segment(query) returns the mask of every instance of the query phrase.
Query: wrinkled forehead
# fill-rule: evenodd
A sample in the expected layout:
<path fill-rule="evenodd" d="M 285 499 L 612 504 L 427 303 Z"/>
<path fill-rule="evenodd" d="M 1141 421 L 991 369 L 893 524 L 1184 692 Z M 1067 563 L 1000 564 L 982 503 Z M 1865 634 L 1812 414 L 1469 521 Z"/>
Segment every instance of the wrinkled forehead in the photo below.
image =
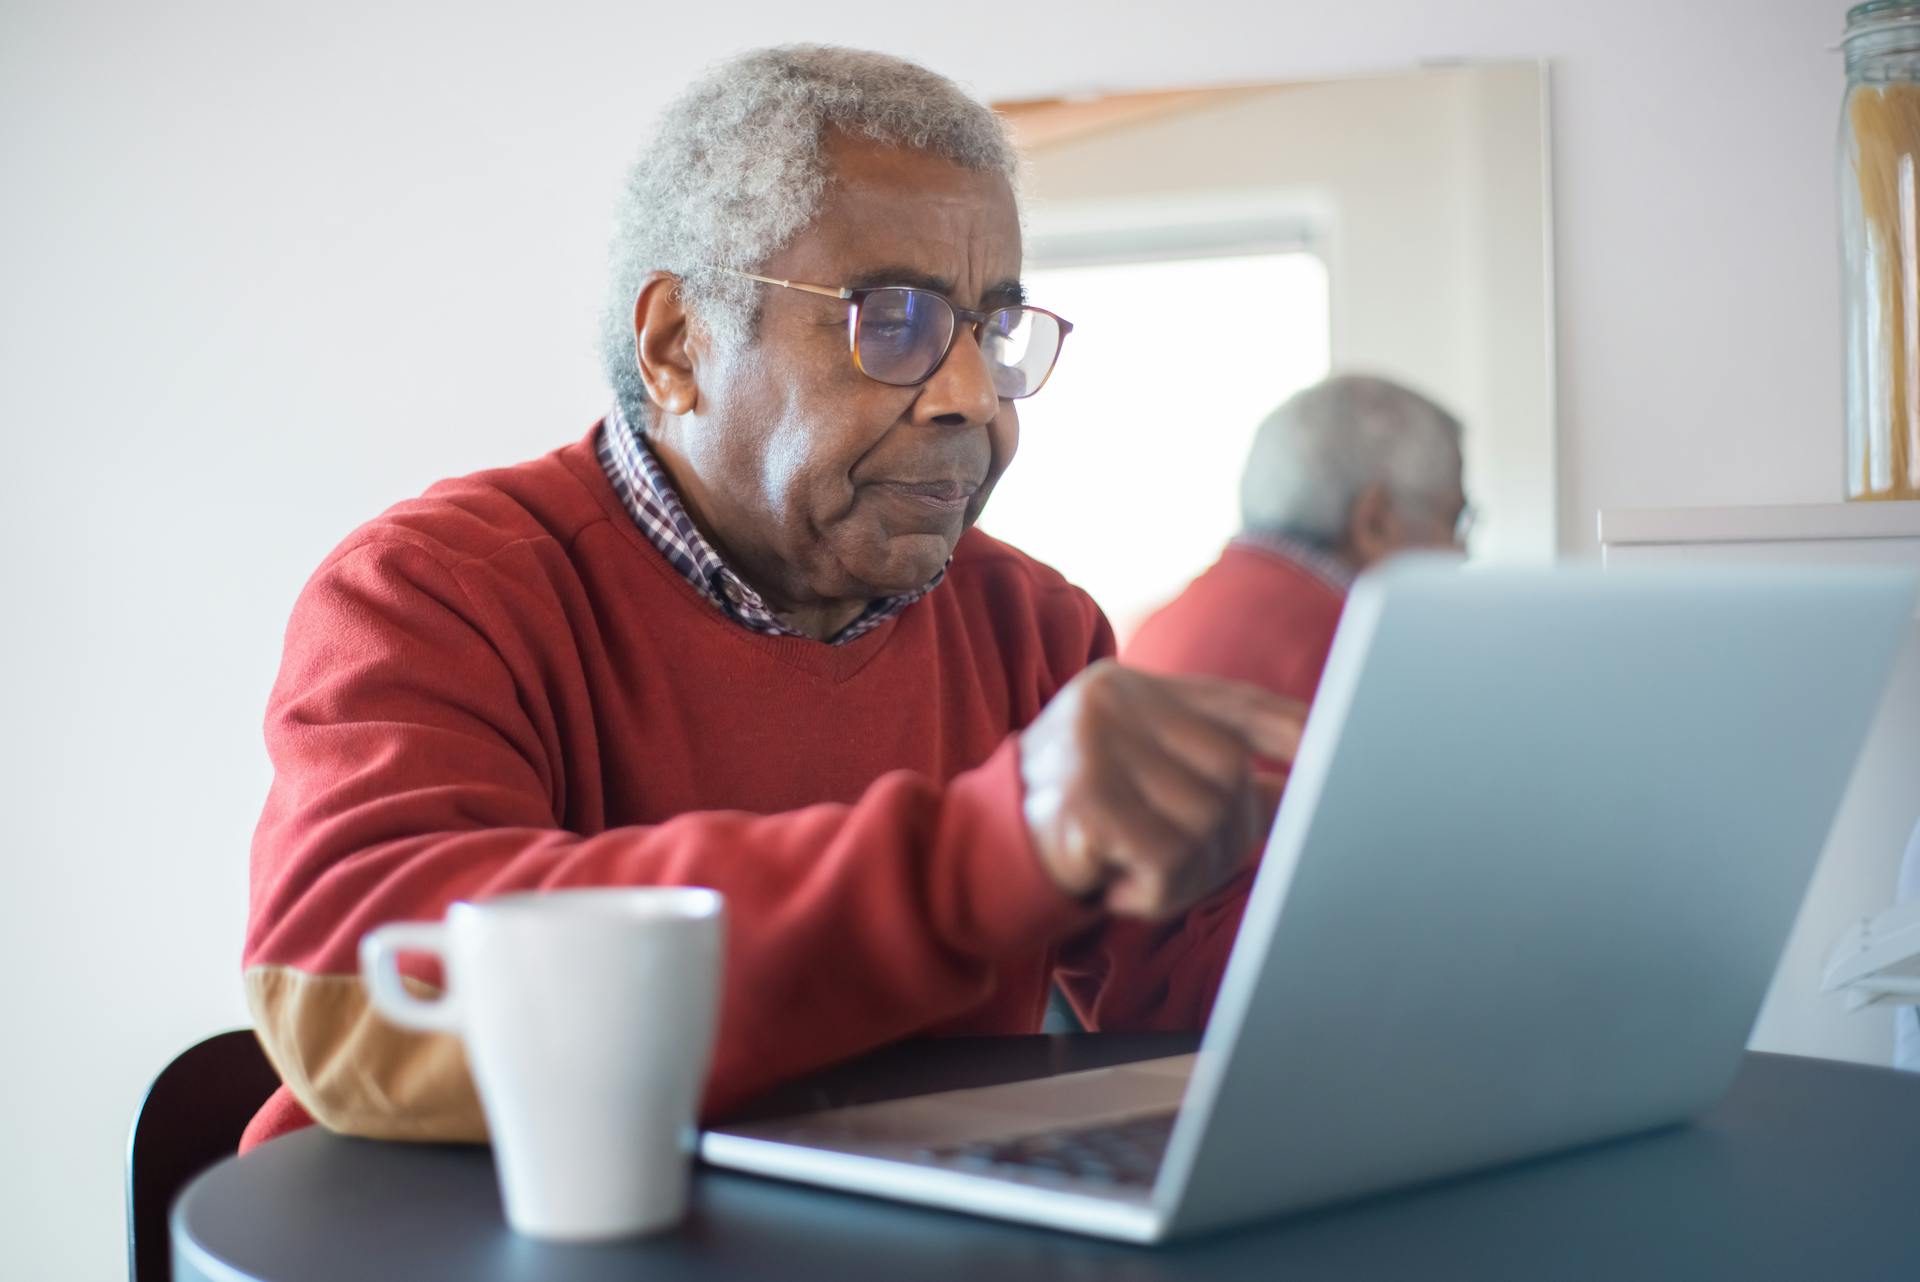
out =
<path fill-rule="evenodd" d="M 964 168 L 938 155 L 830 134 L 824 144 L 830 177 L 817 218 L 774 258 L 788 278 L 859 288 L 879 284 L 909 284 L 937 290 L 963 306 L 1018 301 L 1022 250 L 1017 204 L 1010 184 L 1002 174 Z"/>

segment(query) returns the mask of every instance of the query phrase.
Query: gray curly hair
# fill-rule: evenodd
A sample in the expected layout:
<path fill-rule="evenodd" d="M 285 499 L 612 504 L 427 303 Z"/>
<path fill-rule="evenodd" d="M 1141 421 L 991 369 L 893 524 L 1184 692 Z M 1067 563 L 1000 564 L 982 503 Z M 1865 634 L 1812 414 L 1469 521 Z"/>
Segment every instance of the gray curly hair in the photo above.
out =
<path fill-rule="evenodd" d="M 1271 413 L 1259 426 L 1241 480 L 1242 521 L 1248 530 L 1283 535 L 1331 548 L 1344 539 L 1352 506 L 1366 487 L 1381 483 L 1396 505 L 1436 504 L 1460 478 L 1462 429 L 1458 420 L 1437 404 L 1403 386 L 1383 378 L 1350 374 L 1334 377 L 1299 392 Z"/>
<path fill-rule="evenodd" d="M 830 46 L 794 45 L 752 51 L 720 64 L 668 106 L 628 177 L 618 203 L 601 340 L 606 374 L 629 421 L 644 426 L 647 400 L 634 355 L 633 310 L 641 284 L 651 271 L 672 272 L 691 313 L 715 343 L 738 345 L 751 340 L 757 318 L 757 287 L 723 269 L 754 270 L 813 220 L 830 180 L 822 142 L 828 130 L 936 154 L 966 168 L 1017 177 L 1017 156 L 1000 117 L 950 80 L 895 56 Z"/>

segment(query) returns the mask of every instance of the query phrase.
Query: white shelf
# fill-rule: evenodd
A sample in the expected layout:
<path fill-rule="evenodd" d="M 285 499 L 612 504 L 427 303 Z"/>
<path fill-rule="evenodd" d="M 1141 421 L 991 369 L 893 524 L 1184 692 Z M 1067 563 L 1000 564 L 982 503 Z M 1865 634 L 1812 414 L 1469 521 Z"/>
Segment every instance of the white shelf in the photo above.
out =
<path fill-rule="evenodd" d="M 1599 538 L 1602 546 L 1737 543 L 1776 543 L 1843 540 L 1920 539 L 1920 501 L 1910 502 L 1870 502 L 1727 508 L 1636 509 L 1604 511 L 1599 515 Z"/>

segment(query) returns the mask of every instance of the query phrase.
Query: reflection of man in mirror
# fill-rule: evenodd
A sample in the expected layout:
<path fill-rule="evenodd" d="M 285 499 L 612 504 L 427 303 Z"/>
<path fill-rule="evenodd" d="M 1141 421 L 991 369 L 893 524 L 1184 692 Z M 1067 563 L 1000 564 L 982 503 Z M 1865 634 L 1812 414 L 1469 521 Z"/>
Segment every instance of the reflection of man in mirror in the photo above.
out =
<path fill-rule="evenodd" d="M 1464 548 L 1472 517 L 1463 492 L 1460 423 L 1432 401 L 1386 379 L 1349 375 L 1330 379 L 1292 396 L 1259 426 L 1241 481 L 1243 530 L 1204 573 L 1142 625 L 1126 650 L 1126 662 L 1159 672 L 1213 675 L 1251 682 L 1296 699 L 1309 700 L 1318 684 L 1349 586 L 1360 572 L 1397 551 Z"/>
<path fill-rule="evenodd" d="M 1014 154 L 996 115 L 943 78 L 898 59 L 842 49 L 759 50 L 720 67 L 669 107 L 621 198 L 602 347 L 616 405 L 582 438 L 534 461 L 445 482 L 366 524 L 321 564 L 296 605 L 265 728 L 276 777 L 254 841 L 245 985 L 258 1032 L 285 1084 L 249 1128 L 249 1144 L 315 1120 L 349 1133 L 427 1139 L 481 1138 L 485 1126 L 456 1041 L 388 1026 L 371 1013 L 355 966 L 358 940 L 384 921 L 440 918 L 454 901 L 571 885 L 695 884 L 724 892 L 728 917 L 722 1010 L 705 1111 L 721 1114 L 776 1082 L 911 1034 L 1036 1032 L 1056 982 L 1094 1028 L 1199 1028 L 1231 945 L 1238 904 L 1228 884 L 1271 818 L 1271 794 L 1250 763 L 1292 755 L 1303 709 L 1295 702 L 1231 682 L 1149 675 L 1110 663 L 1113 635 L 1094 602 L 1050 569 L 972 528 L 1018 442 L 1017 401 L 1042 387 L 1069 327 L 1024 297 Z"/>

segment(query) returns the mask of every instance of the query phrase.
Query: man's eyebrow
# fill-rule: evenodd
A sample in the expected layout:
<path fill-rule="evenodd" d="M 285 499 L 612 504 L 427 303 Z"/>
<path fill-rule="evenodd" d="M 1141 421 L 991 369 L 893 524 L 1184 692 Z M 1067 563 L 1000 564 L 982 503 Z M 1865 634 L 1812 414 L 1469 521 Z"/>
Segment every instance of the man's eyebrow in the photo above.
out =
<path fill-rule="evenodd" d="M 847 281 L 847 287 L 856 290 L 887 286 L 911 286 L 950 296 L 953 286 L 950 280 L 915 269 L 901 266 L 885 266 L 861 272 Z"/>
<path fill-rule="evenodd" d="M 847 281 L 847 287 L 856 290 L 887 286 L 907 286 L 928 290 L 953 299 L 953 282 L 946 278 L 905 266 L 888 266 L 860 272 Z M 1007 279 L 989 286 L 983 293 L 982 302 L 1003 306 L 1026 302 L 1026 290 L 1018 279 Z"/>
<path fill-rule="evenodd" d="M 1010 278 L 989 286 L 983 295 L 983 302 L 1003 305 L 1022 304 L 1028 301 L 1027 293 L 1024 285 L 1020 280 Z"/>

